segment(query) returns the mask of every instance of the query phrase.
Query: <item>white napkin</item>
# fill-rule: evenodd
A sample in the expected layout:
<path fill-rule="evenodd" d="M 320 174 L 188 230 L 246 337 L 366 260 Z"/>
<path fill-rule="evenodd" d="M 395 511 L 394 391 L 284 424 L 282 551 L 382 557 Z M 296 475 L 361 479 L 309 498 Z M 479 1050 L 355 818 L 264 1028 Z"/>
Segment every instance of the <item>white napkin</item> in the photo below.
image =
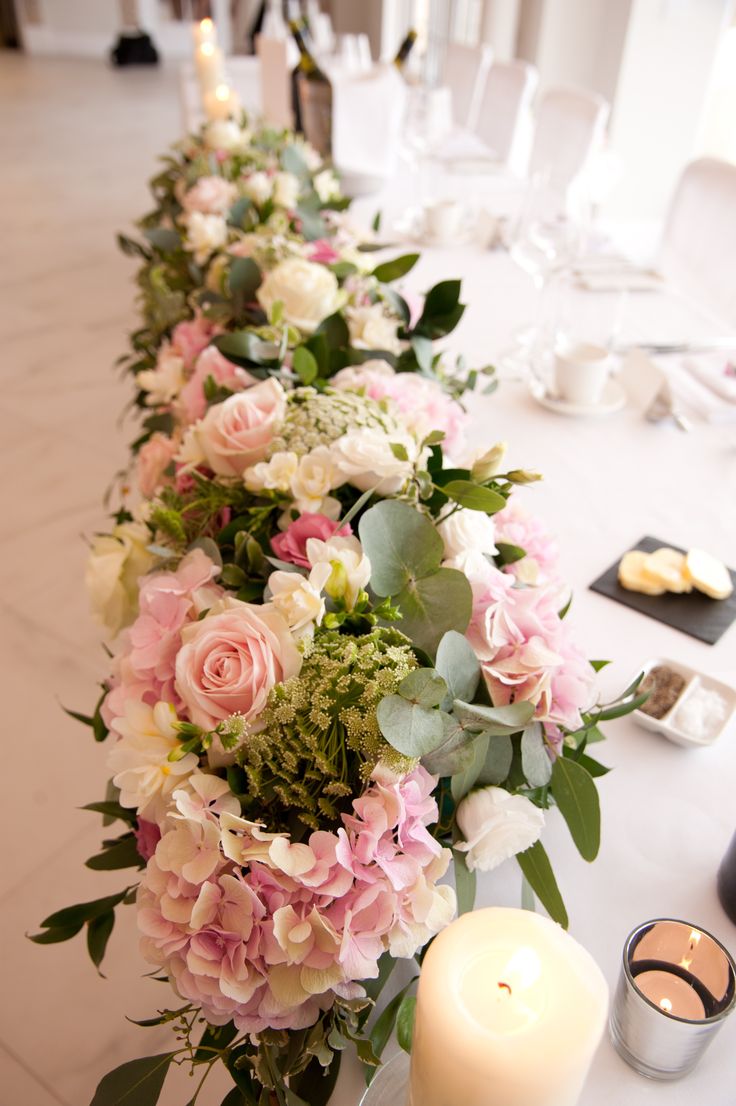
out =
<path fill-rule="evenodd" d="M 680 361 L 673 364 L 671 359 L 665 370 L 665 374 L 671 386 L 674 395 L 687 407 L 705 421 L 713 425 L 736 424 L 736 403 L 723 399 L 693 376 L 684 362 Z"/>
<path fill-rule="evenodd" d="M 379 176 L 390 177 L 394 171 L 398 153 L 406 100 L 406 86 L 403 79 L 393 65 L 376 67 L 367 73 L 356 74 L 342 73 L 336 70 L 330 73 L 333 86 L 333 160 L 338 168 Z"/>
<path fill-rule="evenodd" d="M 727 402 L 736 405 L 736 353 L 730 356 L 723 352 L 719 352 L 696 358 L 690 357 L 682 360 L 683 367 L 701 384 Z M 731 367 L 731 373 L 726 372 L 727 366 Z"/>

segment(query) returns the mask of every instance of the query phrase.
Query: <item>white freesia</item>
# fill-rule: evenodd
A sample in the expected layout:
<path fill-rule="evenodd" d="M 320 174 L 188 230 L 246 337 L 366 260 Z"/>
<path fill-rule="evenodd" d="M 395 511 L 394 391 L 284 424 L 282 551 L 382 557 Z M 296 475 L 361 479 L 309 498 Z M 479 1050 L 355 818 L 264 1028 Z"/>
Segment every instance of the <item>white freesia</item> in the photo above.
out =
<path fill-rule="evenodd" d="M 95 537 L 86 565 L 85 580 L 93 613 L 113 636 L 135 619 L 138 606 L 139 578 L 149 572 L 159 558 L 147 549 L 151 539 L 148 527 L 138 520 L 116 524 L 110 534 L 99 535 Z"/>
<path fill-rule="evenodd" d="M 411 476 L 417 464 L 422 458 L 417 440 L 405 431 L 387 432 L 382 429 L 370 427 L 352 429 L 332 444 L 333 462 L 341 473 L 345 481 L 362 491 L 374 489 L 383 496 L 394 495 L 404 486 Z M 392 446 L 397 446 L 398 457 Z M 405 453 L 406 459 L 402 459 L 401 451 Z"/>
<path fill-rule="evenodd" d="M 173 725 L 178 721 L 173 705 L 161 701 L 153 707 L 129 697 L 125 703 L 124 714 L 112 719 L 112 729 L 121 736 L 110 751 L 107 762 L 115 784 L 120 790 L 120 802 L 123 807 L 135 809 L 139 817 L 161 824 L 172 806 L 172 793 L 198 765 L 198 757 L 192 752 L 176 761 L 168 761 L 169 754 L 180 746 L 180 739 Z"/>
<path fill-rule="evenodd" d="M 272 180 L 266 172 L 262 171 L 256 171 L 246 178 L 242 183 L 242 187 L 244 194 L 255 203 L 260 206 L 264 204 L 271 198 L 272 192 Z"/>
<path fill-rule="evenodd" d="M 467 853 L 466 862 L 470 870 L 490 871 L 507 859 L 530 848 L 540 837 L 545 823 L 543 812 L 524 796 L 511 794 L 501 787 L 491 786 L 472 792 L 461 801 L 456 814 L 457 823 L 466 839 L 455 845 L 456 849 Z"/>
<path fill-rule="evenodd" d="M 295 472 L 291 478 L 290 486 L 296 507 L 300 514 L 307 512 L 327 514 L 331 518 L 335 517 L 334 508 L 336 504 L 339 511 L 339 502 L 329 495 L 330 491 L 342 482 L 341 472 L 334 461 L 331 449 L 325 446 L 319 446 L 300 458 Z"/>
<path fill-rule="evenodd" d="M 146 404 L 150 406 L 168 405 L 178 396 L 185 382 L 184 360 L 166 343 L 159 352 L 155 369 L 140 371 L 136 376 L 136 383 L 139 388 L 146 393 Z"/>
<path fill-rule="evenodd" d="M 186 216 L 187 236 L 188 243 L 194 254 L 195 260 L 200 264 L 206 261 L 212 252 L 224 246 L 227 241 L 228 230 L 225 218 L 220 215 L 192 211 Z"/>
<path fill-rule="evenodd" d="M 238 124 L 231 120 L 216 120 L 208 123 L 204 131 L 205 142 L 210 149 L 221 150 L 231 153 L 242 153 L 246 151 L 251 141 L 251 133 L 246 129 L 242 129 Z"/>
<path fill-rule="evenodd" d="M 325 203 L 340 197 L 340 188 L 338 180 L 334 172 L 329 169 L 324 169 L 313 177 L 313 187 L 322 202 Z"/>
<path fill-rule="evenodd" d="M 305 333 L 312 333 L 320 323 L 339 308 L 344 299 L 334 273 L 324 266 L 298 257 L 289 257 L 277 264 L 266 276 L 256 293 L 259 303 L 269 315 L 277 301 L 282 304 L 284 321 Z"/>
<path fill-rule="evenodd" d="M 383 350 L 398 354 L 401 350 L 401 344 L 397 336 L 399 321 L 387 315 L 381 304 L 371 304 L 366 306 L 350 307 L 346 312 L 352 346 L 363 349 Z"/>
<path fill-rule="evenodd" d="M 371 566 L 368 557 L 364 554 L 360 541 L 353 536 L 345 537 L 334 536 L 326 541 L 316 538 L 309 538 L 306 543 L 306 556 L 312 566 L 327 564 L 331 566 L 331 572 L 324 586 L 324 590 L 334 599 L 342 600 L 348 609 L 352 609 L 361 590 L 365 588 L 371 576 Z"/>
<path fill-rule="evenodd" d="M 473 559 L 472 554 L 496 554 L 494 522 L 491 517 L 481 511 L 462 508 L 455 512 L 436 527 L 444 543 L 445 559 L 453 561 L 453 566 L 462 570 L 465 559 Z"/>
<path fill-rule="evenodd" d="M 278 570 L 269 576 L 268 585 L 273 605 L 285 619 L 293 633 L 298 637 L 311 632 L 314 626 L 321 624 L 325 611 L 325 601 L 321 593 L 332 573 L 332 566 L 326 562 L 315 565 L 307 578 L 296 572 Z"/>
<path fill-rule="evenodd" d="M 297 454 L 289 451 L 278 451 L 268 461 L 260 462 L 245 471 L 244 480 L 247 489 L 252 492 L 257 493 L 267 489 L 286 492 L 291 490 L 292 482 L 297 472 L 299 461 Z"/>
<path fill-rule="evenodd" d="M 273 198 L 276 205 L 289 209 L 295 208 L 299 197 L 300 187 L 299 179 L 293 174 L 288 172 L 280 171 L 275 174 L 273 180 Z"/>

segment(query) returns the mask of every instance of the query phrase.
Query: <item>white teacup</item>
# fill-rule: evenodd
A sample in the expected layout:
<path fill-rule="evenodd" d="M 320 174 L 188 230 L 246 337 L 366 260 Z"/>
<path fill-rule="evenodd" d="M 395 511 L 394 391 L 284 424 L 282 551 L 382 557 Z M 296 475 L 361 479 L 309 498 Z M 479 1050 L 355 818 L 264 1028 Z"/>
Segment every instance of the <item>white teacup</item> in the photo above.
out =
<path fill-rule="evenodd" d="M 456 200 L 448 199 L 434 202 L 425 207 L 425 231 L 432 238 L 439 242 L 449 242 L 456 238 L 461 230 L 464 214 L 463 206 Z"/>
<path fill-rule="evenodd" d="M 610 352 L 603 347 L 587 342 L 568 342 L 558 347 L 555 357 L 555 386 L 559 397 L 568 402 L 583 405 L 595 405 L 599 403 L 612 368 L 612 358 Z"/>

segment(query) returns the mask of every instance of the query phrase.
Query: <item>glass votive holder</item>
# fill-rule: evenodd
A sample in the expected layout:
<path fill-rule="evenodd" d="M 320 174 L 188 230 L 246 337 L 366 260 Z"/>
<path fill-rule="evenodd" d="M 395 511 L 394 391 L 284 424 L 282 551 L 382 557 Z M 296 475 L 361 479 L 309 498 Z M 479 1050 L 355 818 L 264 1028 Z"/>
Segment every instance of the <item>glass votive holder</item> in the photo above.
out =
<path fill-rule="evenodd" d="M 622 971 L 610 1018 L 611 1039 L 619 1054 L 640 1074 L 657 1080 L 672 1080 L 682 1077 L 694 1068 L 728 1015 L 736 1005 L 736 964 L 722 943 L 701 928 L 680 920 L 656 919 L 642 924 L 629 935 L 624 946 Z"/>

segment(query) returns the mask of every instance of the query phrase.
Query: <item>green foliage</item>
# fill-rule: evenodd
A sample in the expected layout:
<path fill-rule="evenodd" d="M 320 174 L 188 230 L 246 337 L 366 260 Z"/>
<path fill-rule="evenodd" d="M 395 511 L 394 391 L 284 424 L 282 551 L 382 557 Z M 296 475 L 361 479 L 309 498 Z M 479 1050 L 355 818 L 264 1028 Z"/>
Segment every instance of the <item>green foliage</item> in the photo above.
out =
<path fill-rule="evenodd" d="M 565 757 L 558 757 L 555 761 L 551 776 L 551 790 L 555 800 L 567 824 L 574 842 L 582 857 L 588 861 L 593 861 L 598 854 L 600 843 L 600 808 L 598 794 L 593 779 L 583 765 Z"/>
<path fill-rule="evenodd" d="M 169 1052 L 130 1061 L 116 1068 L 105 1076 L 98 1085 L 90 1106 L 156 1106 L 168 1072 L 169 1066 L 176 1053 Z"/>
<path fill-rule="evenodd" d="M 453 853 L 455 881 L 458 909 L 458 916 L 472 911 L 475 903 L 476 887 L 476 873 L 467 867 L 467 856 L 464 852 L 460 852 L 455 849 Z"/>
<path fill-rule="evenodd" d="M 405 1052 L 410 1053 L 411 1049 L 416 1007 L 416 997 L 412 995 L 405 995 L 398 1010 L 396 1021 L 396 1032 L 398 1044 Z"/>
<path fill-rule="evenodd" d="M 533 846 L 519 854 L 516 858 L 527 882 L 552 919 L 566 929 L 568 925 L 568 916 L 546 852 L 538 840 Z"/>
<path fill-rule="evenodd" d="M 404 255 L 378 265 L 373 271 L 372 275 L 380 282 L 385 283 L 390 283 L 406 275 L 415 265 L 419 259 L 419 254 L 413 253 Z"/>

